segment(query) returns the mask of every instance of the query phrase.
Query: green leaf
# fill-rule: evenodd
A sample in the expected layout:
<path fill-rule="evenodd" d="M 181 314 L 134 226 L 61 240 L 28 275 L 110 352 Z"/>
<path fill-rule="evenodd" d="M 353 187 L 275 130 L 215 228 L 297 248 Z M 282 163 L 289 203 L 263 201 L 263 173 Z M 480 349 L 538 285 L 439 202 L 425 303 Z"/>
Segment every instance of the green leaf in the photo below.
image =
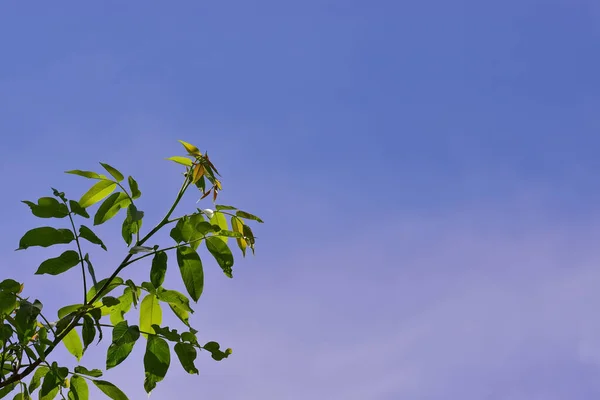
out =
<path fill-rule="evenodd" d="M 67 244 L 74 240 L 75 238 L 72 231 L 68 229 L 57 229 L 50 227 L 39 227 L 28 231 L 20 240 L 18 250 L 25 249 L 29 247 L 35 246 L 48 247 L 57 244 Z"/>
<path fill-rule="evenodd" d="M 170 160 L 182 165 L 189 167 L 191 167 L 193 164 L 192 160 L 188 159 L 190 158 L 179 156 L 175 156 L 167 158 L 167 160 Z"/>
<path fill-rule="evenodd" d="M 92 179 L 107 179 L 105 175 L 104 175 L 89 171 L 75 170 L 71 170 L 69 171 L 65 171 L 65 173 L 73 174 L 76 175 Z"/>
<path fill-rule="evenodd" d="M 66 217 L 70 213 L 66 205 L 61 203 L 53 197 L 43 197 L 39 199 L 37 204 L 29 201 L 21 201 L 28 205 L 35 216 L 42 218 L 62 218 Z"/>
<path fill-rule="evenodd" d="M 167 268 L 167 264 L 168 258 L 167 253 L 162 251 L 155 254 L 152 261 L 152 265 L 150 273 L 150 281 L 155 287 L 159 287 L 163 284 Z"/>
<path fill-rule="evenodd" d="M 107 351 L 106 368 L 109 369 L 118 365 L 124 361 L 132 351 L 134 346 L 140 335 L 140 331 L 137 325 L 128 326 L 127 321 L 122 321 L 113 328 L 113 340 Z"/>
<path fill-rule="evenodd" d="M 132 235 L 140 231 L 142 225 L 143 211 L 138 211 L 134 204 L 130 204 L 127 210 L 127 216 L 124 221 L 122 227 L 122 236 L 128 246 L 132 244 Z"/>
<path fill-rule="evenodd" d="M 214 212 L 213 216 L 210 219 L 210 223 L 219 227 L 223 230 L 228 230 L 228 226 L 226 218 L 224 214 L 220 212 Z M 219 241 L 220 240 L 224 242 L 227 243 L 228 238 L 226 237 L 219 237 Z"/>
<path fill-rule="evenodd" d="M 59 377 L 54 370 L 50 370 L 44 377 L 39 394 L 39 400 L 51 400 L 55 398 L 58 393 L 60 385 L 62 381 Z"/>
<path fill-rule="evenodd" d="M 248 243 L 254 255 L 254 249 L 255 239 L 253 233 L 251 229 L 248 225 L 243 225 L 243 231 L 246 242 Z"/>
<path fill-rule="evenodd" d="M 95 337 L 96 331 L 95 327 L 95 323 L 91 316 L 87 315 L 83 315 L 82 334 L 84 348 L 83 349 L 84 352 L 93 341 Z"/>
<path fill-rule="evenodd" d="M 89 214 L 87 212 L 84 208 L 80 206 L 78 202 L 73 200 L 69 200 L 70 208 L 72 212 L 85 218 L 89 218 Z"/>
<path fill-rule="evenodd" d="M 83 304 L 75 304 L 71 305 L 65 306 L 58 310 L 58 318 L 61 319 L 70 314 L 76 311 L 77 311 L 83 307 Z"/>
<path fill-rule="evenodd" d="M 131 190 L 131 197 L 134 199 L 141 197 L 141 193 L 140 191 L 137 183 L 133 177 L 129 176 L 128 179 L 129 186 Z"/>
<path fill-rule="evenodd" d="M 20 293 L 22 289 L 21 284 L 16 281 L 12 279 L 6 279 L 0 282 L 0 291 L 4 291 L 16 294 Z"/>
<path fill-rule="evenodd" d="M 83 354 L 83 347 L 81 339 L 79 335 L 75 329 L 71 329 L 67 334 L 62 341 L 65 346 L 70 353 L 79 361 Z"/>
<path fill-rule="evenodd" d="M 179 306 L 173 304 L 169 304 L 170 307 L 173 312 L 185 325 L 189 327 L 189 313 L 183 308 Z"/>
<path fill-rule="evenodd" d="M 239 210 L 235 213 L 238 217 L 247 219 L 254 220 L 260 223 L 263 223 L 263 220 L 256 216 L 251 214 L 244 211 Z"/>
<path fill-rule="evenodd" d="M 108 286 L 102 293 L 100 297 L 104 296 L 106 295 L 117 287 L 123 284 L 123 279 L 119 277 L 115 277 Z M 87 301 L 89 301 L 96 295 L 97 291 L 101 289 L 108 280 L 108 278 L 102 280 L 96 285 L 89 290 L 87 296 Z"/>
<path fill-rule="evenodd" d="M 200 156 L 202 155 L 198 148 L 195 146 L 189 143 L 185 142 L 181 140 L 178 140 L 184 147 L 189 154 L 195 156 Z"/>
<path fill-rule="evenodd" d="M 194 364 L 197 354 L 196 350 L 192 344 L 186 343 L 175 343 L 174 349 L 182 366 L 187 373 L 192 374 L 197 374 L 199 373 L 197 369 Z"/>
<path fill-rule="evenodd" d="M 233 216 L 231 218 L 231 223 L 232 229 L 233 231 L 243 235 L 243 228 L 244 224 L 242 220 L 237 217 Z M 245 256 L 246 252 L 247 244 L 246 240 L 243 238 L 237 238 L 236 241 L 238 245 L 238 246 L 242 252 L 243 256 Z"/>
<path fill-rule="evenodd" d="M 12 313 L 16 309 L 17 305 L 17 294 L 5 291 L 0 291 L 0 320 L 4 320 L 4 318 Z"/>
<path fill-rule="evenodd" d="M 26 300 L 21 300 L 21 301 L 14 318 L 14 323 L 11 322 L 15 328 L 15 330 L 21 343 L 28 341 L 33 335 L 36 329 L 37 318 L 42 309 L 42 304 L 37 299 L 32 303 Z"/>
<path fill-rule="evenodd" d="M 206 240 L 206 246 L 209 251 L 214 257 L 226 276 L 232 278 L 232 267 L 234 263 L 234 259 L 231 251 L 226 243 L 225 243 L 217 237 L 208 237 Z"/>
<path fill-rule="evenodd" d="M 216 210 L 237 210 L 237 208 L 232 206 L 224 205 L 215 205 Z"/>
<path fill-rule="evenodd" d="M 101 380 L 93 380 L 94 385 L 110 398 L 114 400 L 128 400 L 127 396 L 116 386 L 109 382 Z"/>
<path fill-rule="evenodd" d="M 87 266 L 88 272 L 90 275 L 91 276 L 93 285 L 96 286 L 97 284 L 97 282 L 94 269 L 92 264 L 90 260 L 89 261 L 89 256 L 87 252 L 84 257 L 84 262 L 85 262 Z"/>
<path fill-rule="evenodd" d="M 177 247 L 177 260 L 182 278 L 185 286 L 188 293 L 196 303 L 202 294 L 204 283 L 204 275 L 201 260 L 196 251 L 187 246 Z"/>
<path fill-rule="evenodd" d="M 124 178 L 123 174 L 113 167 L 107 164 L 103 163 L 100 162 L 101 165 L 106 169 L 109 174 L 115 178 L 117 182 L 121 182 Z"/>
<path fill-rule="evenodd" d="M 81 225 L 79 231 L 79 236 L 85 239 L 94 244 L 100 245 L 100 247 L 106 251 L 107 249 L 106 247 L 100 238 L 98 238 L 96 234 L 89 228 L 84 225 Z"/>
<path fill-rule="evenodd" d="M 190 343 L 194 345 L 197 345 L 198 343 L 196 336 L 192 328 L 189 328 L 193 331 L 187 332 L 183 332 L 181 335 L 182 341 Z"/>
<path fill-rule="evenodd" d="M 0 389 L 0 399 L 4 398 L 5 396 L 9 394 L 14 390 L 17 385 L 17 383 L 13 383 L 9 385 Z"/>
<path fill-rule="evenodd" d="M 144 297 L 141 303 L 140 308 L 140 322 L 139 327 L 140 331 L 144 332 L 155 333 L 151 325 L 155 324 L 160 326 L 162 321 L 162 310 L 156 296 L 153 294 L 149 294 Z M 148 334 L 142 333 L 144 337 L 148 337 Z"/>
<path fill-rule="evenodd" d="M 144 386 L 145 392 L 150 393 L 155 388 L 157 383 L 163 380 L 167 372 L 170 365 L 170 350 L 167 342 L 162 338 L 155 336 L 150 336 L 148 338 L 144 360 L 145 377 Z"/>
<path fill-rule="evenodd" d="M 119 304 L 121 302 L 117 298 L 109 296 L 106 296 L 102 298 L 102 304 L 107 307 L 111 307 Z"/>
<path fill-rule="evenodd" d="M 226 358 L 232 353 L 231 349 L 226 349 L 226 351 L 224 352 L 220 350 L 220 346 L 217 342 L 211 341 L 202 346 L 204 349 L 210 352 L 213 359 L 217 361 L 221 361 L 222 359 Z"/>
<path fill-rule="evenodd" d="M 101 180 L 95 184 L 83 195 L 79 201 L 80 207 L 86 208 L 100 201 L 112 193 L 115 189 L 117 185 L 116 183 L 108 180 Z"/>
<path fill-rule="evenodd" d="M 57 275 L 65 272 L 75 266 L 79 263 L 79 255 L 76 251 L 72 250 L 68 250 L 64 252 L 58 257 L 48 259 L 41 263 L 38 269 L 34 274 L 44 274 Z"/>
<path fill-rule="evenodd" d="M 165 290 L 160 288 L 157 293 L 158 299 L 169 304 L 177 306 L 185 310 L 193 313 L 193 311 L 190 307 L 189 300 L 186 296 L 179 292 L 174 290 Z"/>
<path fill-rule="evenodd" d="M 99 225 L 109 220 L 115 216 L 121 209 L 126 207 L 132 202 L 129 198 L 126 193 L 121 192 L 117 192 L 110 195 L 101 205 L 98 209 L 94 217 L 94 225 Z"/>
<path fill-rule="evenodd" d="M 168 340 L 174 342 L 179 342 L 180 340 L 180 335 L 178 334 L 176 329 L 171 330 L 169 327 L 161 327 L 155 324 L 154 323 L 153 328 L 157 334 L 162 336 Z"/>
<path fill-rule="evenodd" d="M 74 372 L 78 374 L 84 375 L 97 378 L 102 376 L 102 371 L 98 369 L 94 369 L 90 370 L 82 366 L 77 366 L 74 368 Z"/>
<path fill-rule="evenodd" d="M 70 390 L 68 396 L 68 400 L 89 400 L 89 389 L 86 380 L 78 375 L 74 375 L 70 380 Z"/>
<path fill-rule="evenodd" d="M 128 312 L 131 308 L 132 303 L 137 294 L 129 287 L 125 287 L 123 294 L 118 299 L 118 304 L 111 307 L 110 312 L 110 319 L 112 324 L 115 325 L 122 321 L 123 321 L 124 314 Z"/>
<path fill-rule="evenodd" d="M 40 385 L 43 377 L 48 373 L 49 369 L 48 367 L 44 366 L 39 366 L 35 371 L 33 376 L 29 384 L 29 392 L 32 392 L 37 389 Z"/>

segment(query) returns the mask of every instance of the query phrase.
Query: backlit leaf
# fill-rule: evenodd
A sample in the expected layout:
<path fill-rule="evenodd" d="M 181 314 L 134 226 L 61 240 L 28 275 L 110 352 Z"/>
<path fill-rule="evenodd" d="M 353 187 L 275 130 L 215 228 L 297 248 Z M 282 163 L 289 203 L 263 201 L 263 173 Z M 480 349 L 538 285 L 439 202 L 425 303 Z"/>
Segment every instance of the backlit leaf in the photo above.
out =
<path fill-rule="evenodd" d="M 68 229 L 57 229 L 50 227 L 39 227 L 28 231 L 20 240 L 19 245 L 19 250 L 34 246 L 48 247 L 57 244 L 67 244 L 74 240 L 74 236 L 72 231 Z"/>
<path fill-rule="evenodd" d="M 192 160 L 188 159 L 190 158 L 179 156 L 175 156 L 167 158 L 167 160 L 170 160 L 182 165 L 189 167 L 191 167 L 193 164 Z"/>
<path fill-rule="evenodd" d="M 89 400 L 89 389 L 86 380 L 78 375 L 74 375 L 70 380 L 70 388 L 68 396 L 68 400 Z"/>
<path fill-rule="evenodd" d="M 79 361 L 83 354 L 83 347 L 81 339 L 79 335 L 75 329 L 71 329 L 67 334 L 62 341 L 65 346 L 70 353 Z"/>
<path fill-rule="evenodd" d="M 243 235 L 243 228 L 244 224 L 242 220 L 237 217 L 233 216 L 232 215 L 231 220 L 232 230 L 239 233 Z M 243 255 L 245 256 L 247 245 L 247 241 L 243 238 L 237 238 L 236 241 Z"/>
<path fill-rule="evenodd" d="M 38 269 L 34 274 L 44 274 L 57 275 L 67 271 L 78 264 L 80 260 L 79 255 L 76 251 L 71 250 L 67 250 L 58 257 L 49 259 L 41 263 Z"/>
<path fill-rule="evenodd" d="M 69 171 L 65 171 L 65 173 L 73 174 L 76 175 L 92 179 L 106 179 L 105 175 L 100 174 L 90 171 L 75 170 L 71 170 Z"/>
<path fill-rule="evenodd" d="M 123 284 L 123 279 L 119 277 L 115 277 L 99 297 L 106 295 L 117 287 Z M 87 301 L 90 301 L 97 293 L 97 291 L 101 289 L 108 280 L 108 278 L 106 278 L 97 283 L 97 285 L 93 286 L 88 292 L 87 297 Z"/>
<path fill-rule="evenodd" d="M 94 225 L 99 225 L 109 220 L 115 216 L 121 209 L 128 206 L 132 202 L 129 198 L 126 193 L 121 192 L 117 192 L 110 195 L 101 205 L 98 209 L 94 217 Z"/>
<path fill-rule="evenodd" d="M 172 305 L 175 305 L 190 312 L 193 312 L 189 304 L 189 300 L 186 296 L 179 292 L 174 290 L 165 290 L 161 288 L 157 291 L 157 296 L 160 301 L 166 302 Z"/>
<path fill-rule="evenodd" d="M 117 182 L 121 182 L 124 178 L 123 174 L 115 168 L 105 163 L 100 163 L 107 171 L 112 176 L 116 179 Z"/>
<path fill-rule="evenodd" d="M 139 328 L 145 338 L 149 336 L 143 332 L 155 333 L 151 325 L 155 324 L 160 326 L 162 321 L 162 311 L 159 303 L 156 296 L 153 294 L 149 294 L 145 296 L 140 305 L 140 321 Z"/>
<path fill-rule="evenodd" d="M 49 369 L 48 367 L 44 366 L 39 366 L 35 371 L 31 380 L 28 388 L 30 393 L 37 389 L 40 385 L 43 377 L 48 373 Z"/>
<path fill-rule="evenodd" d="M 222 229 L 224 230 L 228 230 L 228 226 L 226 218 L 224 214 L 220 212 L 214 212 L 214 213 L 210 219 L 210 223 L 218 226 Z M 219 237 L 219 241 L 220 240 L 224 242 L 227 243 L 228 239 L 227 237 Z"/>
<path fill-rule="evenodd" d="M 179 140 L 179 142 L 183 145 L 187 152 L 191 155 L 197 156 L 201 156 L 202 155 L 198 148 L 195 146 L 189 143 Z"/>
<path fill-rule="evenodd" d="M 116 183 L 108 180 L 101 180 L 91 187 L 81 198 L 78 203 L 84 208 L 86 208 L 100 201 L 112 193 L 115 189 L 117 185 Z"/>

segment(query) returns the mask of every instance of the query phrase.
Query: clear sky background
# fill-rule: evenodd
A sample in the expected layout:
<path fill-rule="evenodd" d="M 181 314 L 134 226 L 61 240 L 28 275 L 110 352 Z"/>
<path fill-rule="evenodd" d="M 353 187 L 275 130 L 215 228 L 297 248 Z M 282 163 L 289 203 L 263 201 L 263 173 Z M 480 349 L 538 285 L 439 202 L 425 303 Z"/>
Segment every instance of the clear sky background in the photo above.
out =
<path fill-rule="evenodd" d="M 234 280 L 227 279 L 205 253 L 206 287 L 193 318 L 203 340 L 217 340 L 235 353 L 219 364 L 203 353 L 199 355 L 200 376 L 187 375 L 173 358 L 170 372 L 152 394 L 153 399 L 192 398 L 220 399 L 473 400 L 591 399 L 600 395 L 600 156 L 600 55 L 600 3 L 594 0 L 422 1 L 200 1 L 4 2 L 0 7 L 0 161 L 3 185 L 0 200 L 1 275 L 26 281 L 26 293 L 36 293 L 52 315 L 58 306 L 80 301 L 77 269 L 59 277 L 33 276 L 39 262 L 57 250 L 14 251 L 23 232 L 48 221 L 36 220 L 19 201 L 50 195 L 50 185 L 77 199 L 91 182 L 62 172 L 69 169 L 99 169 L 98 161 L 108 162 L 139 181 L 147 228 L 162 217 L 180 185 L 180 168 L 162 159 L 181 153 L 180 138 L 207 150 L 223 175 L 222 201 L 261 215 L 266 223 L 257 228 L 257 256 L 238 261 Z M 123 387 L 131 399 L 143 399 L 142 341 L 127 361 L 105 377 Z M 97 230 L 110 248 L 109 255 L 91 249 L 99 275 L 107 276 L 125 252 L 116 220 Z M 81 361 L 89 367 L 102 367 L 107 341 Z M 148 280 L 149 265 L 138 265 L 127 273 L 138 281 Z M 171 260 L 168 285 L 182 289 L 175 263 Z M 197 197 L 188 196 L 180 212 L 194 211 Z"/>

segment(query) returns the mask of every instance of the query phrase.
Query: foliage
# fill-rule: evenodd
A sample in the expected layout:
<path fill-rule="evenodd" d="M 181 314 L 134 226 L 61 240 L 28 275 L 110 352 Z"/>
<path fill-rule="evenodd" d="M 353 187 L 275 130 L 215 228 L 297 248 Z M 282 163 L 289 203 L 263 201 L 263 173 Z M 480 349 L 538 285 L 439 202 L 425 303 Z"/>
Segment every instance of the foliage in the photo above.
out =
<path fill-rule="evenodd" d="M 263 222 L 260 218 L 231 206 L 215 205 L 213 209 L 197 209 L 191 214 L 171 218 L 186 191 L 192 186 L 200 190 L 202 200 L 212 194 L 213 203 L 222 189 L 218 171 L 208 157 L 191 144 L 181 141 L 187 152 L 187 156 L 175 156 L 168 159 L 185 166 L 183 183 L 172 206 L 158 224 L 145 235 L 141 236 L 144 212 L 139 210 L 135 202 L 141 195 L 137 182 L 130 176 L 126 179 L 122 173 L 108 164 L 100 163 L 110 177 L 92 171 L 72 170 L 66 172 L 97 181 L 78 200 L 68 199 L 64 193 L 52 188 L 54 197 L 42 197 L 37 202 L 23 201 L 35 216 L 45 219 L 67 219 L 70 229 L 45 226 L 29 230 L 20 240 L 18 251 L 36 246 L 43 247 L 72 244 L 74 249 L 63 251 L 42 262 L 35 274 L 59 275 L 75 267 L 81 268 L 82 299 L 80 304 L 66 305 L 58 311 L 58 319 L 53 322 L 43 312 L 42 302 L 23 296 L 23 284 L 11 279 L 0 281 L 0 399 L 16 391 L 14 399 L 27 400 L 37 391 L 39 399 L 49 400 L 59 396 L 71 400 L 88 400 L 90 382 L 111 399 L 119 400 L 128 398 L 117 386 L 101 379 L 103 372 L 98 369 L 88 369 L 79 363 L 92 343 L 111 337 L 106 356 L 106 370 L 116 367 L 127 358 L 138 341 L 146 340 L 143 368 L 145 372 L 144 389 L 149 393 L 163 380 L 171 364 L 171 345 L 180 364 L 189 374 L 199 374 L 194 364 L 198 351 L 206 350 L 217 362 L 231 355 L 231 349 L 221 350 L 219 343 L 211 341 L 201 345 L 195 329 L 190 325 L 189 316 L 193 311 L 190 300 L 197 302 L 202 294 L 204 286 L 203 262 L 197 250 L 202 242 L 226 276 L 232 278 L 234 259 L 228 239 L 233 237 L 244 257 L 248 248 L 254 252 L 255 237 L 247 221 Z M 98 280 L 89 255 L 83 248 L 90 245 L 108 249 L 88 225 L 76 223 L 78 219 L 90 219 L 90 207 L 100 203 L 93 217 L 93 226 L 106 223 L 122 213 L 121 234 L 130 251 L 109 277 Z M 120 277 L 121 271 L 144 258 L 150 260 L 149 281 L 138 283 Z M 187 294 L 163 287 L 170 256 L 176 262 Z M 51 352 L 62 343 L 79 364 L 71 370 L 50 360 Z M 168 225 L 172 226 L 170 236 L 176 244 L 168 246 L 147 245 L 157 232 Z M 185 326 L 181 332 L 162 325 L 163 309 L 166 305 Z M 133 308 L 139 308 L 139 321 L 127 320 L 127 314 Z"/>

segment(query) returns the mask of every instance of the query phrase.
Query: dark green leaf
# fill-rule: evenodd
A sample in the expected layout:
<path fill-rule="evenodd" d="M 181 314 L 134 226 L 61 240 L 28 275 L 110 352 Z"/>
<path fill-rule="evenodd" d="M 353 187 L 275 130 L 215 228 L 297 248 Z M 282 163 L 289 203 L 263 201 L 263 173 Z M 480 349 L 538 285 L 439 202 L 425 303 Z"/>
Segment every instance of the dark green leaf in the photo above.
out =
<path fill-rule="evenodd" d="M 4 291 L 12 293 L 17 294 L 21 292 L 21 284 L 16 281 L 12 279 L 6 279 L 0 282 L 0 291 Z"/>
<path fill-rule="evenodd" d="M 187 373 L 192 374 L 197 374 L 199 373 L 197 369 L 194 364 L 197 354 L 196 349 L 191 344 L 187 343 L 175 343 L 174 349 L 182 366 Z"/>
<path fill-rule="evenodd" d="M 150 278 L 151 282 L 155 287 L 159 287 L 163 284 L 167 268 L 168 255 L 162 251 L 155 254 L 152 261 L 152 265 L 150 273 Z"/>
<path fill-rule="evenodd" d="M 13 383 L 9 385 L 0 389 L 0 399 L 4 398 L 5 397 L 13 391 L 17 385 L 16 383 Z"/>
<path fill-rule="evenodd" d="M 124 178 L 123 174 L 113 167 L 105 163 L 100 163 L 107 171 L 112 176 L 116 179 L 117 182 L 121 182 Z"/>
<path fill-rule="evenodd" d="M 79 256 L 77 252 L 72 250 L 67 250 L 58 257 L 49 259 L 41 263 L 38 269 L 34 274 L 44 274 L 57 275 L 65 272 L 75 266 L 79 263 Z"/>
<path fill-rule="evenodd" d="M 117 298 L 109 296 L 106 296 L 102 298 L 102 302 L 104 306 L 109 307 L 111 307 L 119 304 L 121 302 Z"/>
<path fill-rule="evenodd" d="M 144 357 L 144 362 L 145 376 L 144 387 L 147 393 L 149 393 L 156 387 L 156 383 L 162 381 L 166 374 L 170 365 L 170 350 L 167 342 L 162 338 L 155 336 L 149 336 Z"/>
<path fill-rule="evenodd" d="M 6 316 L 10 314 L 16 309 L 17 305 L 17 294 L 5 291 L 0 291 L 0 320 L 3 320 Z"/>
<path fill-rule="evenodd" d="M 106 369 L 110 369 L 118 365 L 126 359 L 133 349 L 136 342 L 140 336 L 140 331 L 137 325 L 128 326 L 127 321 L 122 321 L 115 326 L 113 330 L 113 340 L 107 351 Z"/>
<path fill-rule="evenodd" d="M 56 324 L 55 330 L 57 335 L 59 335 L 67 328 L 74 318 L 75 317 L 75 313 L 71 313 L 59 320 Z"/>
<path fill-rule="evenodd" d="M 87 314 L 83 316 L 82 335 L 84 350 L 85 351 L 89 345 L 93 342 L 96 333 L 94 319 L 93 321 L 92 317 Z"/>
<path fill-rule="evenodd" d="M 194 345 L 198 343 L 197 340 L 196 335 L 192 332 L 183 332 L 181 335 L 182 340 L 189 343 L 194 344 Z"/>
<path fill-rule="evenodd" d="M 238 217 L 247 219 L 254 220 L 260 223 L 263 223 L 263 220 L 256 216 L 246 212 L 239 210 L 235 213 Z"/>
<path fill-rule="evenodd" d="M 176 342 L 180 341 L 180 335 L 178 334 L 176 329 L 171 330 L 169 327 L 161 327 L 155 324 L 151 326 L 157 334 L 162 336 L 168 340 L 171 341 Z"/>
<path fill-rule="evenodd" d="M 85 239 L 94 244 L 100 245 L 100 247 L 104 249 L 106 252 L 107 248 L 106 247 L 100 238 L 98 238 L 96 234 L 89 228 L 83 225 L 81 225 L 79 231 L 79 236 Z"/>
<path fill-rule="evenodd" d="M 62 381 L 55 371 L 52 369 L 44 376 L 43 380 L 39 394 L 39 400 L 50 400 L 55 398 L 58 393 L 60 385 Z"/>
<path fill-rule="evenodd" d="M 217 361 L 221 361 L 223 359 L 228 357 L 232 352 L 229 348 L 224 351 L 226 352 L 224 352 L 220 350 L 220 345 L 216 342 L 212 341 L 207 343 L 202 347 L 206 350 L 210 352 L 213 359 Z"/>
<path fill-rule="evenodd" d="M 85 218 L 89 218 L 89 214 L 87 212 L 84 208 L 80 206 L 78 202 L 73 200 L 69 200 L 70 208 L 72 212 Z"/>
<path fill-rule="evenodd" d="M 254 249 L 255 239 L 253 233 L 251 229 L 248 225 L 243 225 L 243 231 L 246 242 L 248 243 L 254 255 Z"/>
<path fill-rule="evenodd" d="M 18 250 L 34 246 L 48 247 L 57 244 L 65 244 L 69 243 L 75 239 L 72 231 L 68 229 L 57 229 L 50 227 L 40 227 L 27 231 L 20 241 Z"/>
<path fill-rule="evenodd" d="M 116 183 L 108 180 L 101 180 L 95 184 L 83 195 L 79 201 L 80 207 L 86 208 L 100 201 L 112 193 L 115 189 L 117 185 Z"/>
<path fill-rule="evenodd" d="M 90 370 L 82 366 L 77 366 L 74 368 L 74 372 L 78 374 L 84 375 L 92 377 L 101 377 L 102 375 L 102 371 L 98 369 L 94 369 Z"/>
<path fill-rule="evenodd" d="M 126 193 L 121 192 L 117 192 L 112 194 L 101 204 L 96 213 L 94 217 L 94 225 L 99 225 L 109 220 L 115 216 L 121 209 L 126 207 L 132 202 L 129 198 Z"/>
<path fill-rule="evenodd" d="M 84 257 L 84 262 L 85 262 L 87 266 L 88 272 L 90 275 L 91 276 L 93 285 L 96 286 L 97 284 L 97 282 L 94 269 L 92 264 L 90 260 L 89 261 L 89 256 L 87 252 Z"/>
<path fill-rule="evenodd" d="M 32 303 L 26 300 L 21 300 L 20 304 L 15 315 L 13 324 L 17 333 L 20 342 L 22 343 L 29 340 L 33 335 L 36 329 L 37 318 L 42 309 L 42 305 L 37 299 Z"/>
<path fill-rule="evenodd" d="M 70 213 L 66 205 L 61 203 L 54 198 L 50 197 L 43 197 L 38 200 L 38 204 L 28 201 L 21 201 L 28 205 L 35 216 L 42 218 L 62 218 L 66 217 Z"/>
<path fill-rule="evenodd" d="M 183 281 L 188 293 L 196 303 L 202 294 L 204 283 L 204 275 L 201 260 L 196 251 L 189 247 L 185 246 L 177 248 L 177 259 Z"/>
<path fill-rule="evenodd" d="M 141 196 L 141 192 L 140 191 L 137 183 L 133 177 L 129 176 L 128 179 L 129 186 L 131 190 L 131 197 L 134 199 L 136 199 L 140 197 Z"/>
<path fill-rule="evenodd" d="M 179 156 L 168 157 L 167 159 L 188 167 L 191 167 L 193 164 L 192 160 L 188 159 L 190 158 Z"/>
<path fill-rule="evenodd" d="M 206 239 L 206 246 L 209 251 L 214 257 L 217 262 L 227 277 L 232 277 L 232 268 L 234 261 L 232 253 L 227 244 L 222 241 L 217 237 L 210 237 Z"/>
<path fill-rule="evenodd" d="M 195 225 L 195 229 L 201 236 L 205 235 L 210 232 L 214 232 L 219 231 L 220 229 L 221 228 L 217 226 L 219 229 L 215 229 L 215 226 L 210 223 L 206 221 L 202 221 Z"/>
<path fill-rule="evenodd" d="M 64 192 L 60 192 L 56 189 L 55 188 L 51 188 L 53 192 L 53 195 L 60 198 L 63 202 L 66 202 L 67 200 Z"/>
<path fill-rule="evenodd" d="M 141 303 L 140 308 L 140 321 L 139 328 L 142 333 L 145 337 L 149 336 L 143 332 L 154 333 L 152 326 L 155 324 L 160 326 L 162 319 L 162 310 L 158 301 L 154 294 L 149 294 L 144 297 Z"/>
<path fill-rule="evenodd" d="M 70 314 L 76 311 L 77 311 L 83 307 L 83 304 L 75 304 L 71 305 L 65 306 L 58 310 L 58 318 L 61 319 Z"/>
<path fill-rule="evenodd" d="M 105 394 L 110 398 L 114 400 L 128 400 L 127 396 L 116 386 L 109 382 L 101 380 L 93 380 L 92 382 Z"/>
<path fill-rule="evenodd" d="M 68 396 L 68 400 L 89 400 L 89 389 L 86 380 L 78 375 L 74 375 L 70 380 L 70 390 Z"/>
<path fill-rule="evenodd" d="M 76 175 L 92 179 L 106 179 L 106 176 L 104 175 L 89 171 L 75 170 L 71 170 L 69 171 L 65 171 L 65 173 L 73 174 Z"/>
<path fill-rule="evenodd" d="M 29 384 L 29 392 L 32 392 L 37 389 L 40 385 L 43 377 L 48 373 L 49 369 L 48 367 L 44 366 L 39 366 L 35 371 L 33 376 Z"/>

